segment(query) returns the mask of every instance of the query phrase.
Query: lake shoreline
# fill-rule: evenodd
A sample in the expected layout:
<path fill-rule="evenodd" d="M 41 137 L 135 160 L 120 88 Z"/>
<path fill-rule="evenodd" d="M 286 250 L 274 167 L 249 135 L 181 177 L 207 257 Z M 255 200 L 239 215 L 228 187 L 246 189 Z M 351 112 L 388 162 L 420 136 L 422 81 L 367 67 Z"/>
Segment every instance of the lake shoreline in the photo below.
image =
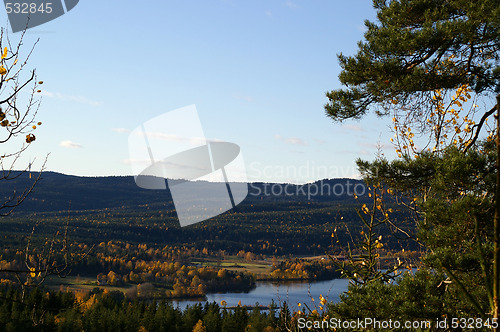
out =
<path fill-rule="evenodd" d="M 269 307 L 274 302 L 279 308 L 285 301 L 291 309 L 298 310 L 298 303 L 319 303 L 320 296 L 324 297 L 329 301 L 337 302 L 340 301 L 340 295 L 347 291 L 349 280 L 336 278 L 330 280 L 310 282 L 305 281 L 285 282 L 261 281 L 256 282 L 256 288 L 248 293 L 217 293 L 207 294 L 203 301 L 188 300 L 173 300 L 172 303 L 179 307 L 184 308 L 189 305 L 201 304 L 214 302 L 222 306 L 224 302 L 226 308 L 234 308 L 239 305 L 247 308 L 253 308 L 257 305 L 260 306 Z"/>

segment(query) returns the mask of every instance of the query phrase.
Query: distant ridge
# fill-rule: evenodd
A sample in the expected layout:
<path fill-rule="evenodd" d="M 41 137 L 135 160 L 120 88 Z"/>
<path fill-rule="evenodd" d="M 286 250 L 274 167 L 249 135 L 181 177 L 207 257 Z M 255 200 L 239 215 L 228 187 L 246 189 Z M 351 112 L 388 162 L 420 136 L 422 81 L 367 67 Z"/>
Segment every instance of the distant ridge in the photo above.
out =
<path fill-rule="evenodd" d="M 69 175 L 48 171 L 43 173 L 32 194 L 16 209 L 16 213 L 25 212 L 45 212 L 69 210 L 70 206 L 72 211 L 110 209 L 124 207 L 136 208 L 144 205 L 161 207 L 163 209 L 174 209 L 171 195 L 169 190 L 149 190 L 140 188 L 135 184 L 133 176 L 105 176 L 93 177 Z M 249 183 L 249 194 L 242 204 L 251 204 L 279 202 L 304 202 L 353 201 L 352 195 L 347 192 L 341 193 L 341 188 L 358 188 L 358 195 L 364 183 L 360 180 L 342 178 L 344 179 L 330 179 L 320 180 L 313 183 L 301 185 L 281 183 L 269 183 L 259 182 Z M 33 171 L 31 180 L 26 172 L 14 180 L 6 182 L 0 187 L 0 198 L 6 199 L 15 189 L 19 192 L 29 186 L 38 173 Z M 335 194 L 332 188 L 336 189 Z"/>

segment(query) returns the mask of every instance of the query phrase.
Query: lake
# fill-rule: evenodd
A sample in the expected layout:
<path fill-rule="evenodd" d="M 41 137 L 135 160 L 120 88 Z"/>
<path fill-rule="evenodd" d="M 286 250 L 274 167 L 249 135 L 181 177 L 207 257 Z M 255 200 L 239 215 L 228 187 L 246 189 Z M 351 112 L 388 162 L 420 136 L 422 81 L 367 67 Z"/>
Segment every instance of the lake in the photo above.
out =
<path fill-rule="evenodd" d="M 192 305 L 196 303 L 215 302 L 220 305 L 221 301 L 227 301 L 227 307 L 236 306 L 240 300 L 242 305 L 253 306 L 257 303 L 261 305 L 268 306 L 273 299 L 278 307 L 285 301 L 288 303 L 291 311 L 298 310 L 297 303 L 307 303 L 312 310 L 311 302 L 311 297 L 313 297 L 316 304 L 319 304 L 319 296 L 321 295 L 329 301 L 339 302 L 339 295 L 346 291 L 348 286 L 349 281 L 345 279 L 333 279 L 333 280 L 313 282 L 274 282 L 260 281 L 256 283 L 256 288 L 248 293 L 227 293 L 207 294 L 207 300 L 200 301 L 192 300 L 187 300 L 173 301 L 174 305 L 184 308 L 188 305 Z"/>

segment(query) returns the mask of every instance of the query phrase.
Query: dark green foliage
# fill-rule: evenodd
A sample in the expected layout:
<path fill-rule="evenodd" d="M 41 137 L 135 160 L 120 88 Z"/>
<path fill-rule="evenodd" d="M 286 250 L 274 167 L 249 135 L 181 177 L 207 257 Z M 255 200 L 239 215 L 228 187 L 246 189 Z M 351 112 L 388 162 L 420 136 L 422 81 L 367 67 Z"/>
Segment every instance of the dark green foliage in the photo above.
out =
<path fill-rule="evenodd" d="M 248 314 L 246 309 L 239 306 L 234 309 L 234 312 L 230 312 L 225 308 L 222 315 L 222 332 L 235 332 L 244 331 L 248 321 Z"/>
<path fill-rule="evenodd" d="M 271 316 L 265 315 L 264 315 L 258 307 L 258 302 L 256 305 L 250 314 L 249 314 L 247 326 L 248 326 L 248 332 L 254 332 L 261 331 L 267 326 L 274 326 L 275 324 L 276 323 L 265 318 L 270 317 Z"/>
<path fill-rule="evenodd" d="M 464 0 L 374 0 L 374 6 L 377 10 L 378 23 L 366 22 L 365 41 L 359 43 L 358 53 L 354 56 L 339 55 L 339 60 L 342 70 L 338 80 L 347 88 L 328 92 L 329 103 L 325 107 L 327 114 L 336 120 L 362 117 L 373 106 L 378 105 L 377 112 L 384 115 L 394 101 L 406 104 L 411 100 L 428 97 L 427 92 L 438 89 L 453 89 L 464 84 L 469 85 L 477 94 L 492 91 L 500 92 L 499 42 L 500 38 L 500 2 L 491 0 L 468 1 Z"/>
<path fill-rule="evenodd" d="M 331 316 L 346 319 L 350 319 L 370 317 L 385 320 L 390 319 L 402 321 L 432 320 L 456 317 L 477 317 L 475 310 L 460 293 L 455 290 L 446 282 L 447 278 L 444 274 L 437 273 L 427 270 L 421 270 L 414 274 L 406 273 L 399 277 L 396 284 L 388 284 L 380 282 L 374 282 L 362 287 L 351 285 L 348 292 L 341 297 L 341 302 L 329 305 L 328 312 Z"/>
<path fill-rule="evenodd" d="M 492 271 L 493 231 L 492 223 L 494 211 L 493 203 L 494 199 L 495 148 L 492 142 L 479 142 L 478 145 L 464 152 L 453 146 L 443 150 L 441 154 L 423 153 L 416 159 L 403 159 L 390 162 L 383 159 L 371 163 L 358 161 L 363 174 L 369 179 L 376 178 L 388 184 L 408 202 L 416 201 L 415 210 L 419 241 L 424 244 L 427 251 L 423 259 L 426 266 L 448 277 L 447 293 L 443 295 L 447 299 L 451 296 L 456 296 L 455 300 L 461 303 L 460 309 L 453 300 L 448 305 L 449 314 L 456 312 L 479 316 L 488 311 L 488 298 L 486 288 L 491 279 Z M 408 289 L 408 294 L 398 295 L 406 298 L 417 291 Z M 472 307 L 475 300 L 476 308 Z M 462 299 L 456 294 L 462 294 Z"/>
<path fill-rule="evenodd" d="M 290 330 L 292 325 L 291 320 L 291 315 L 287 302 L 285 301 L 281 309 L 278 320 L 279 322 L 279 326 L 281 327 L 281 331 L 285 331 Z"/>
<path fill-rule="evenodd" d="M 249 314 L 246 308 L 240 306 L 229 309 L 223 309 L 216 303 L 197 304 L 187 307 L 183 310 L 175 307 L 170 302 L 149 302 L 127 301 L 117 292 L 90 292 L 82 302 L 77 302 L 73 294 L 66 292 L 47 292 L 36 289 L 32 290 L 24 301 L 20 301 L 20 293 L 14 288 L 0 290 L 0 331 L 61 331 L 68 332 L 79 331 L 114 332 L 118 331 L 135 332 L 142 330 L 160 332 L 191 332 L 196 323 L 201 319 L 208 332 L 237 332 L 244 331 L 259 332 L 264 330 L 273 331 L 276 327 L 280 327 L 275 308 L 271 305 L 269 312 L 260 311 L 257 306 Z M 287 307 L 285 316 L 290 317 L 290 313 Z"/>
<path fill-rule="evenodd" d="M 223 250 L 233 255 L 242 250 L 264 255 L 315 255 L 324 254 L 331 244 L 330 234 L 336 226 L 331 219 L 340 213 L 344 216 L 344 222 L 349 223 L 357 217 L 352 209 L 355 203 L 351 193 L 357 185 L 360 200 L 365 200 L 363 181 L 347 179 L 331 179 L 303 186 L 267 183 L 253 183 L 249 185 L 249 194 L 243 203 L 232 210 L 209 220 L 181 229 L 168 189 L 163 191 L 142 189 L 136 186 L 132 177 L 101 177 L 93 178 L 70 176 L 50 172 L 43 174 L 35 192 L 17 209 L 15 215 L 2 219 L 2 247 L 17 248 L 25 246 L 25 235 L 31 232 L 34 220 L 39 222 L 36 233 L 44 242 L 48 234 L 53 234 L 65 226 L 70 213 L 69 237 L 73 240 L 89 245 L 112 241 L 121 241 L 133 244 L 146 243 L 150 246 L 183 245 L 200 249 L 206 248 L 212 251 Z M 76 274 L 101 273 L 98 263 L 89 259 L 88 266 L 73 270 Z M 28 181 L 27 177 L 19 177 L 13 185 L 23 187 Z M 8 194 L 7 188 L 0 188 L 0 196 Z M 344 190 L 342 195 L 332 195 L 333 187 L 340 193 Z M 320 194 L 308 197 L 308 191 L 315 193 L 318 189 Z M 287 190 L 292 196 L 285 195 L 285 185 Z"/>
<path fill-rule="evenodd" d="M 214 302 L 210 303 L 206 302 L 204 310 L 205 314 L 203 317 L 203 323 L 207 330 L 207 332 L 213 332 L 220 331 L 222 328 L 222 322 L 223 322 L 222 318 L 220 314 L 220 309 L 219 305 Z"/>

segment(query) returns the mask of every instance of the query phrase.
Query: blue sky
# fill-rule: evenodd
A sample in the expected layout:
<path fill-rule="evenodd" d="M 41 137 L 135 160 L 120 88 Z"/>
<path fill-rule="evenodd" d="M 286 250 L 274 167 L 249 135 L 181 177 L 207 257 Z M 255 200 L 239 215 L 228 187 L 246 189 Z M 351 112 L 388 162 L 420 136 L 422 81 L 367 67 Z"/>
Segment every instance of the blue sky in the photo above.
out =
<path fill-rule="evenodd" d="M 378 119 L 372 115 L 360 120 L 336 124 L 325 116 L 323 106 L 326 102 L 325 92 L 339 87 L 337 76 L 340 70 L 336 57 L 337 53 L 353 54 L 363 36 L 365 18 L 373 21 L 375 14 L 370 1 L 238 1 L 234 0 L 190 1 L 82 1 L 64 16 L 28 31 L 25 43 L 28 47 L 37 38 L 41 38 L 29 62 L 43 83 L 43 99 L 38 119 L 44 123 L 36 132 L 37 140 L 23 158 L 41 158 L 49 152 L 48 170 L 69 174 L 91 176 L 132 174 L 128 160 L 128 131 L 162 113 L 192 104 L 196 105 L 206 137 L 240 144 L 250 181 L 306 182 L 326 177 L 356 177 L 355 158 L 373 159 L 378 141 L 385 145 L 386 156 L 394 156 L 390 142 L 390 118 Z M 9 23 L 3 8 L 0 15 L 5 27 Z"/>

